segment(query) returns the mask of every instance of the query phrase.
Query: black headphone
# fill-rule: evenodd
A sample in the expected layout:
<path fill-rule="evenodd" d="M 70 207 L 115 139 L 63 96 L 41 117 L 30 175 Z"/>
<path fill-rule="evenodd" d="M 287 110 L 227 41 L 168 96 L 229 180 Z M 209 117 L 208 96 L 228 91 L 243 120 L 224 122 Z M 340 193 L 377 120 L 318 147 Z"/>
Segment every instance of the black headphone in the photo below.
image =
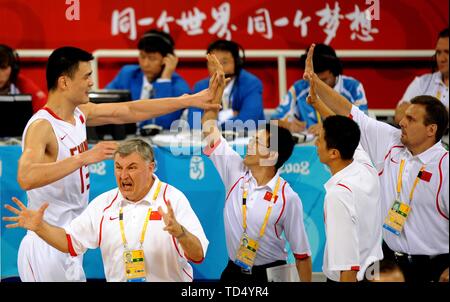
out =
<path fill-rule="evenodd" d="M 174 43 L 172 40 L 165 36 L 163 34 L 156 31 L 150 31 L 141 36 L 138 47 L 140 47 L 143 42 L 144 44 L 145 39 L 149 38 L 152 39 L 158 39 L 164 43 L 168 48 L 168 53 L 173 54 L 174 54 Z"/>
<path fill-rule="evenodd" d="M 11 66 L 10 84 L 11 83 L 15 83 L 17 79 L 20 69 L 20 62 L 18 53 L 8 46 L 3 44 L 0 44 L 0 53 L 6 53 L 10 64 L 7 66 Z"/>
<path fill-rule="evenodd" d="M 226 40 L 217 40 L 210 44 L 207 49 L 207 53 L 211 53 L 213 50 L 217 50 L 228 51 L 230 52 L 234 60 L 235 65 L 234 74 L 236 76 L 238 76 L 243 68 L 245 63 L 245 51 L 241 45 L 235 42 Z M 242 55 L 239 54 L 241 53 Z"/>

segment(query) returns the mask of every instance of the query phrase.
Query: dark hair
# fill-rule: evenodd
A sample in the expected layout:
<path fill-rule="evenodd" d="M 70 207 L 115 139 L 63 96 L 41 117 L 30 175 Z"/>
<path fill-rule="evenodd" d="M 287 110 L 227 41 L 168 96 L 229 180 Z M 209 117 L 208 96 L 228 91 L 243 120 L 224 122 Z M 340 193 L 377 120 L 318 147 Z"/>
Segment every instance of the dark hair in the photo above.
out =
<path fill-rule="evenodd" d="M 380 269 L 379 267 L 380 273 L 387 273 L 392 272 L 397 270 L 402 271 L 400 267 L 392 260 L 386 258 L 380 261 L 379 260 Z"/>
<path fill-rule="evenodd" d="M 295 144 L 294 139 L 290 131 L 273 123 L 267 123 L 265 129 L 268 134 L 269 138 L 269 143 L 268 148 L 272 151 L 278 152 L 278 157 L 277 161 L 275 165 L 275 169 L 278 170 L 289 158 L 292 154 Z"/>
<path fill-rule="evenodd" d="M 20 70 L 20 62 L 19 57 L 16 51 L 15 51 L 10 47 L 6 45 L 2 44 L 0 44 L 0 68 L 7 68 L 9 65 L 11 68 L 11 74 L 9 78 L 9 83 L 16 83 L 17 78 Z"/>
<path fill-rule="evenodd" d="M 314 69 L 315 73 L 319 73 L 325 71 L 330 70 L 333 75 L 336 76 L 342 74 L 343 70 L 342 64 L 340 60 L 337 56 L 335 50 L 331 47 L 327 45 L 323 44 L 316 44 L 314 49 L 313 60 Z M 305 53 L 300 58 L 300 64 L 302 69 L 305 69 L 305 64 L 308 51 L 310 47 L 308 47 Z"/>
<path fill-rule="evenodd" d="M 238 76 L 243 67 L 243 66 L 245 62 L 245 52 L 242 46 L 239 44 L 233 41 L 223 40 L 224 39 L 220 39 L 213 42 L 208 46 L 207 50 L 207 54 L 209 54 L 214 50 L 230 52 L 234 60 L 235 67 L 234 74 L 234 75 Z M 242 57 L 240 56 L 240 52 L 242 52 Z"/>
<path fill-rule="evenodd" d="M 441 38 L 449 38 L 449 29 L 448 27 L 444 29 L 440 32 L 438 37 Z"/>
<path fill-rule="evenodd" d="M 154 29 L 151 29 L 144 33 L 141 37 L 138 43 L 138 49 L 147 52 L 155 52 L 160 53 L 164 58 L 168 54 L 174 54 L 174 48 L 175 44 L 173 38 L 166 32 Z"/>
<path fill-rule="evenodd" d="M 74 47 L 62 47 L 53 51 L 48 60 L 46 69 L 46 73 L 47 87 L 49 92 L 57 88 L 57 81 L 60 76 L 66 75 L 72 78 L 78 69 L 80 62 L 88 62 L 94 59 L 90 53 L 78 48 Z"/>
<path fill-rule="evenodd" d="M 351 119 L 347 117 L 343 116 L 335 115 L 327 118 L 323 121 L 324 137 L 327 147 L 327 149 L 337 149 L 340 153 L 341 158 L 344 160 L 349 160 L 353 158 L 356 149 L 359 143 L 360 139 L 360 130 L 358 125 Z"/>
<path fill-rule="evenodd" d="M 441 139 L 448 127 L 449 123 L 449 114 L 444 104 L 436 98 L 432 96 L 426 95 L 419 95 L 410 100 L 411 104 L 420 105 L 424 106 L 426 113 L 424 119 L 424 125 L 427 126 L 433 124 L 437 124 L 437 130 L 435 136 L 435 141 L 436 143 L 441 140 Z"/>

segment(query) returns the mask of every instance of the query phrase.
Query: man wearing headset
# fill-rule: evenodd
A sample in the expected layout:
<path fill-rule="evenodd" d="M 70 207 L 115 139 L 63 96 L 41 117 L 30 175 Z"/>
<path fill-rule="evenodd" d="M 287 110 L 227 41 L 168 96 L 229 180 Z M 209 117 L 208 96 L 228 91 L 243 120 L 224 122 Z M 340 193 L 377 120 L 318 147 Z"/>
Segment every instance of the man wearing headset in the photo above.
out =
<path fill-rule="evenodd" d="M 441 101 L 449 109 L 449 29 L 447 28 L 440 32 L 437 42 L 435 52 L 433 56 L 433 64 L 437 65 L 438 71 L 417 77 L 410 83 L 402 98 L 397 105 L 394 118 L 395 124 L 399 124 L 410 104 L 410 100 L 416 96 L 421 95 L 430 95 L 435 97 Z"/>
<path fill-rule="evenodd" d="M 109 89 L 125 89 L 130 90 L 132 100 L 173 97 L 177 97 L 190 92 L 189 84 L 175 71 L 179 59 L 174 55 L 174 42 L 171 36 L 164 32 L 153 29 L 146 32 L 140 39 L 138 43 L 139 55 L 139 65 L 128 65 L 124 66 L 115 78 L 104 88 Z M 139 131 L 146 125 L 151 124 L 155 124 L 169 130 L 172 122 L 179 119 L 183 111 L 181 110 L 149 120 L 140 122 L 137 124 Z"/>
<path fill-rule="evenodd" d="M 207 49 L 207 54 L 214 54 L 223 66 L 226 77 L 230 79 L 225 88 L 222 99 L 222 109 L 219 113 L 218 120 L 222 127 L 226 126 L 225 122 L 229 123 L 237 121 L 244 123 L 248 121 L 253 121 L 255 127 L 258 123 L 258 120 L 265 120 L 263 111 L 262 90 L 262 81 L 254 75 L 244 69 L 245 57 L 244 51 L 238 43 L 232 41 L 222 40 L 217 40 L 209 45 Z M 201 128 L 201 121 L 202 109 L 190 108 L 188 114 L 188 121 L 191 128 Z M 209 78 L 205 78 L 197 82 L 194 86 L 194 92 L 200 91 L 207 87 L 209 82 Z M 210 75 L 214 74 L 215 70 L 209 63 L 208 70 Z M 233 123 L 232 127 L 239 131 L 239 124 Z M 249 130 L 253 127 L 247 123 L 246 125 Z M 242 51 L 242 57 L 239 55 Z"/>
<path fill-rule="evenodd" d="M 47 94 L 32 81 L 32 80 L 20 73 L 20 64 L 18 54 L 9 46 L 0 44 L 0 95 L 11 94 L 19 94 L 23 93 L 32 95 L 32 101 L 33 113 L 37 111 L 47 103 Z"/>
<path fill-rule="evenodd" d="M 324 44 L 316 44 L 314 51 L 314 68 L 319 78 L 360 109 L 367 114 L 368 106 L 363 86 L 359 81 L 351 77 L 342 74 L 342 65 L 333 48 Z M 306 99 L 309 92 L 309 83 L 302 79 L 296 82 L 291 86 L 273 115 L 270 119 L 275 119 L 280 120 L 280 126 L 287 128 L 292 132 L 300 132 L 306 129 L 311 133 L 318 135 L 321 129 L 317 125 L 321 117 L 312 106 L 307 103 Z M 302 70 L 305 66 L 306 54 L 308 53 L 309 47 L 303 56 L 300 59 Z"/>

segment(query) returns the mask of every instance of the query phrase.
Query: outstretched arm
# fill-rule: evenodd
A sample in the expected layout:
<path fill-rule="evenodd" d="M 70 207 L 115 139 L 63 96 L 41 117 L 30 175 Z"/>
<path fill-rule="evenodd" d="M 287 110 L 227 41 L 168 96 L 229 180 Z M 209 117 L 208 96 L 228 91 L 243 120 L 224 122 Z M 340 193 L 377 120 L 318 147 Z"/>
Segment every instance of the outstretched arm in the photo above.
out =
<path fill-rule="evenodd" d="M 310 82 L 311 85 L 315 85 L 315 89 L 317 94 L 326 105 L 336 114 L 347 116 L 350 115 L 352 105 L 346 98 L 342 96 L 329 86 L 325 83 L 314 73 L 313 60 L 313 56 L 315 44 L 312 44 L 308 52 L 306 61 L 305 66 L 304 79 Z"/>
<path fill-rule="evenodd" d="M 9 221 L 14 223 L 6 225 L 6 228 L 23 228 L 34 232 L 46 242 L 63 253 L 69 253 L 68 242 L 65 230 L 63 229 L 49 224 L 43 220 L 44 213 L 49 203 L 45 203 L 36 211 L 29 209 L 17 198 L 13 197 L 12 200 L 18 207 L 18 209 L 7 204 L 5 208 L 17 216 L 3 217 L 3 221 Z"/>
<path fill-rule="evenodd" d="M 133 123 L 164 115 L 188 107 L 196 107 L 207 110 L 210 109 L 219 109 L 221 105 L 215 104 L 211 104 L 211 100 L 216 94 L 218 87 L 217 81 L 210 82 L 209 88 L 192 95 L 185 95 L 174 98 L 167 98 L 147 100 L 140 100 L 121 103 L 111 103 L 97 104 L 89 103 L 78 106 L 87 117 L 87 125 L 94 126 L 106 124 L 116 124 Z M 207 59 L 211 60 L 212 56 L 208 54 Z"/>

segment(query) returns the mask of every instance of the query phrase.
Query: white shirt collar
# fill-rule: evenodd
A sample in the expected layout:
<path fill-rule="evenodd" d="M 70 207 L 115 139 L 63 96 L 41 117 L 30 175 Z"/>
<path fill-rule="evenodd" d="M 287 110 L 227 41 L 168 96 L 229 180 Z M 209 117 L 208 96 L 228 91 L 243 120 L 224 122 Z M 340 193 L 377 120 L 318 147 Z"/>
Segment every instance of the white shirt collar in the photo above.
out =
<path fill-rule="evenodd" d="M 277 172 L 273 178 L 266 184 L 258 187 L 256 179 L 252 175 L 250 170 L 248 170 L 248 176 L 247 174 L 245 178 L 244 176 L 244 181 L 246 181 L 250 179 L 253 184 L 254 182 L 255 188 L 256 189 L 262 189 L 266 188 L 273 192 L 275 188 L 278 177 L 280 177 L 280 174 L 278 170 Z"/>
<path fill-rule="evenodd" d="M 439 141 L 431 147 L 423 152 L 415 156 L 424 164 L 426 165 L 427 164 L 434 160 L 435 160 L 437 151 L 445 151 L 445 149 L 442 145 L 441 141 Z"/>
<path fill-rule="evenodd" d="M 336 185 L 344 178 L 353 173 L 354 168 L 357 164 L 357 160 L 353 160 L 353 162 L 332 176 L 324 185 L 324 186 L 327 191 L 332 187 Z"/>

